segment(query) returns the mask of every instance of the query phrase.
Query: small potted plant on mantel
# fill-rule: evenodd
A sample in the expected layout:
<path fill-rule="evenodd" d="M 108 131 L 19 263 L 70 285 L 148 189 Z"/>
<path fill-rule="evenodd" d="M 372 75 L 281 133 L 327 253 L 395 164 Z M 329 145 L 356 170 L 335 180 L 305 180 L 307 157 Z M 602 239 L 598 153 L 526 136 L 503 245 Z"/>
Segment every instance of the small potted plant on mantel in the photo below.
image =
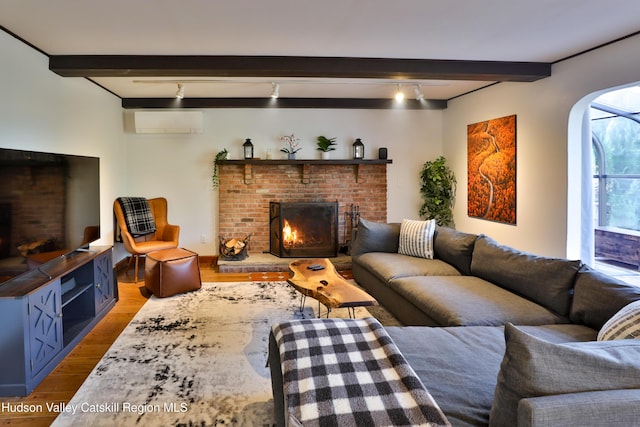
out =
<path fill-rule="evenodd" d="M 289 160 L 294 160 L 296 157 L 296 153 L 302 149 L 298 146 L 300 141 L 298 137 L 297 139 L 294 134 L 289 135 L 281 136 L 280 140 L 284 141 L 288 146 L 280 150 L 281 152 L 286 153 Z"/>
<path fill-rule="evenodd" d="M 337 144 L 335 142 L 337 138 L 328 138 L 322 135 L 317 137 L 317 144 L 318 148 L 321 152 L 321 159 L 329 159 L 330 155 L 329 156 L 330 151 L 334 151 Z"/>

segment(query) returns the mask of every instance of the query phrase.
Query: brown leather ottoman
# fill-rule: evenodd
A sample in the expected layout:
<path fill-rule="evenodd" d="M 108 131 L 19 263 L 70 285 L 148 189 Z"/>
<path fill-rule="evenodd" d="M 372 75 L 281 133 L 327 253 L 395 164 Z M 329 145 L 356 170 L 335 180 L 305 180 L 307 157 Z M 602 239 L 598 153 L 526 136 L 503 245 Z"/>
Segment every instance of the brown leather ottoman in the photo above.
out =
<path fill-rule="evenodd" d="M 145 287 L 157 297 L 166 297 L 189 291 L 197 290 L 201 288 L 201 280 L 199 267 L 198 254 L 189 250 L 178 248 L 169 249 L 152 252 L 146 255 L 145 266 Z"/>

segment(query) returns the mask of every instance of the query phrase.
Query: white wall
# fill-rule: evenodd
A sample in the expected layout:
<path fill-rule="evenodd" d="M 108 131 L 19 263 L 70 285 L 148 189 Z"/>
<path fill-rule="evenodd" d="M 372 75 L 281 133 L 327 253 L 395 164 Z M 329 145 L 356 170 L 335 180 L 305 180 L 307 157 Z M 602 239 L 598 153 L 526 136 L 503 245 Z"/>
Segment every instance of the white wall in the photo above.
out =
<path fill-rule="evenodd" d="M 365 142 L 367 158 L 375 158 L 378 147 L 387 146 L 393 163 L 388 166 L 388 219 L 416 218 L 420 203 L 418 174 L 423 163 L 444 153 L 458 177 L 458 195 L 455 211 L 456 226 L 462 230 L 491 235 L 503 243 L 541 254 L 564 256 L 569 248 L 581 242 L 572 228 L 579 220 L 574 213 L 579 204 L 571 199 L 576 191 L 567 165 L 575 163 L 575 150 L 568 147 L 568 138 L 581 139 L 580 131 L 569 131 L 568 118 L 582 115 L 571 110 L 574 105 L 596 91 L 640 80 L 640 35 L 555 65 L 552 76 L 535 83 L 503 83 L 450 101 L 448 110 L 442 111 L 246 109 L 212 109 L 204 111 L 204 133 L 199 135 L 138 135 L 125 133 L 123 129 L 124 115 L 117 98 L 84 79 L 60 77 L 49 71 L 47 57 L 0 31 L 0 51 L 4 52 L 0 72 L 0 146 L 5 147 L 101 157 L 101 243 L 110 244 L 113 240 L 112 205 L 114 199 L 121 195 L 166 196 L 170 202 L 169 219 L 182 227 L 181 245 L 203 254 L 217 253 L 217 194 L 211 187 L 212 160 L 219 149 L 228 148 L 234 158 L 241 158 L 241 143 L 247 138 L 253 139 L 257 156 L 263 156 L 266 148 L 271 147 L 274 156 L 279 154 L 281 135 L 293 132 L 302 139 L 304 148 L 299 158 L 316 158 L 315 137 L 321 134 L 337 137 L 341 148 L 334 154 L 339 158 L 349 158 L 352 140 L 358 136 Z M 517 225 L 513 226 L 469 218 L 466 213 L 466 128 L 468 124 L 511 114 L 517 114 L 518 140 Z M 201 235 L 205 236 L 206 244 L 200 244 Z"/>
<path fill-rule="evenodd" d="M 301 140 L 302 149 L 296 156 L 300 159 L 319 159 L 315 138 L 320 135 L 337 138 L 338 148 L 330 154 L 336 159 L 352 158 L 352 142 L 360 137 L 365 145 L 365 158 L 378 158 L 378 147 L 387 147 L 393 163 L 388 166 L 388 220 L 399 221 L 403 218 L 417 218 L 421 203 L 419 191 L 419 172 L 423 163 L 439 156 L 442 151 L 442 111 L 380 110 L 241 109 L 204 109 L 204 130 L 202 134 L 182 135 L 143 135 L 126 133 L 127 180 L 126 195 L 147 197 L 162 196 L 167 198 L 169 205 L 169 222 L 181 226 L 180 245 L 202 254 L 217 254 L 217 190 L 212 190 L 211 181 L 213 159 L 218 151 L 227 148 L 234 159 L 242 159 L 242 144 L 247 137 L 252 139 L 256 157 L 265 158 L 268 147 L 275 159 L 286 155 L 279 151 L 284 145 L 278 138 L 293 133 Z M 125 113 L 125 122 L 129 122 L 132 111 Z M 204 234 L 206 244 L 200 243 Z"/>
<path fill-rule="evenodd" d="M 266 148 L 270 147 L 274 157 L 283 154 L 278 151 L 283 146 L 278 137 L 292 132 L 301 138 L 303 147 L 298 158 L 318 158 L 314 138 L 321 134 L 337 137 L 339 145 L 334 158 L 350 158 L 353 138 L 363 138 L 366 158 L 376 158 L 378 147 L 388 147 L 393 164 L 388 166 L 389 191 L 388 206 L 389 220 L 400 220 L 404 217 L 416 217 L 420 204 L 418 173 L 423 163 L 438 156 L 442 151 L 442 111 L 362 110 L 218 109 L 204 110 L 204 133 L 197 135 L 137 135 L 124 132 L 124 118 L 133 112 L 122 110 L 119 99 L 82 78 L 62 78 L 49 71 L 47 57 L 0 31 L 0 51 L 4 52 L 0 75 L 0 147 L 101 157 L 101 244 L 113 244 L 112 202 L 122 195 L 163 196 L 169 200 L 169 220 L 181 226 L 181 245 L 204 254 L 217 253 L 217 193 L 211 186 L 212 161 L 216 153 L 224 148 L 228 148 L 234 158 L 241 158 L 241 146 L 245 138 L 252 138 L 256 148 L 256 156 L 264 157 Z M 116 261 L 125 255 L 117 248 Z M 204 234 L 206 243 L 200 243 Z"/>
<path fill-rule="evenodd" d="M 121 160 L 124 155 L 120 100 L 83 78 L 62 78 L 48 70 L 48 58 L 5 33 L 0 31 L 0 50 L 2 54 L 0 71 L 0 147 L 100 157 L 101 203 L 100 211 L 102 236 L 98 244 L 113 244 L 113 199 L 124 189 L 125 165 Z"/>
<path fill-rule="evenodd" d="M 582 112 L 588 103 L 581 102 L 582 111 L 572 112 L 578 119 L 572 123 L 572 132 L 569 132 L 569 118 L 575 104 L 588 95 L 591 100 L 599 90 L 640 81 L 640 35 L 553 65 L 552 76 L 534 83 L 502 83 L 451 101 L 444 115 L 444 154 L 450 162 L 458 179 L 458 195 L 454 215 L 457 228 L 466 231 L 490 235 L 502 243 L 533 252 L 553 256 L 579 256 L 579 232 L 574 229 L 580 225 L 580 201 L 574 198 L 579 191 L 579 152 L 567 145 L 571 134 L 572 144 L 581 144 Z M 517 225 L 513 226 L 467 217 L 467 148 L 466 125 L 512 114 L 517 114 Z M 572 164 L 570 178 L 568 163 Z M 568 232 L 572 240 L 567 240 Z"/>

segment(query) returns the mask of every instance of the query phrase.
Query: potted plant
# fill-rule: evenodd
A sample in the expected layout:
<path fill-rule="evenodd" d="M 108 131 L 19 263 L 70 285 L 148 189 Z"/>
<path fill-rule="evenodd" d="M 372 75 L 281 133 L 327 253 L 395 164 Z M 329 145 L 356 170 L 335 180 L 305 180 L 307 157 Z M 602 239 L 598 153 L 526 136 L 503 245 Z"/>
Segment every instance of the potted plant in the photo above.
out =
<path fill-rule="evenodd" d="M 329 151 L 334 151 L 337 144 L 335 142 L 337 138 L 327 138 L 321 135 L 317 137 L 317 150 L 321 151 L 321 155 L 322 159 L 329 159 Z"/>
<path fill-rule="evenodd" d="M 280 150 L 282 152 L 287 153 L 288 159 L 292 160 L 296 158 L 295 154 L 302 149 L 299 146 L 299 138 L 296 138 L 294 134 L 286 135 L 279 138 L 286 143 L 288 146 Z"/>
<path fill-rule="evenodd" d="M 420 190 L 421 195 L 424 201 L 419 213 L 421 217 L 426 217 L 426 219 L 435 219 L 438 225 L 453 227 L 454 223 L 452 210 L 455 198 L 456 180 L 454 173 L 447 165 L 445 157 L 441 156 L 435 160 L 428 161 L 424 164 L 420 174 L 422 182 Z"/>

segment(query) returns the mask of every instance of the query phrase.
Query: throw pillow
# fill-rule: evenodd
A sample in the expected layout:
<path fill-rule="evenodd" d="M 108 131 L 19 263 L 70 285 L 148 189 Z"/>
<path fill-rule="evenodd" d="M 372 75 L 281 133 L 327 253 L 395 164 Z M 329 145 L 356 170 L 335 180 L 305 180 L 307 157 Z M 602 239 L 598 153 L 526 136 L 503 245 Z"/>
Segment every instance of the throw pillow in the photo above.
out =
<path fill-rule="evenodd" d="M 400 223 L 382 223 L 370 221 L 360 218 L 358 225 L 356 229 L 353 244 L 350 253 L 351 256 L 357 256 L 369 252 L 381 252 L 398 253 L 398 242 L 400 230 Z"/>
<path fill-rule="evenodd" d="M 461 232 L 448 227 L 436 226 L 433 240 L 434 252 L 434 258 L 440 259 L 453 266 L 464 275 L 471 275 L 471 264 L 472 256 L 477 235 Z"/>
<path fill-rule="evenodd" d="M 430 259 L 433 259 L 433 238 L 436 224 L 434 219 L 425 221 L 403 219 L 400 229 L 399 246 L 398 253 L 405 255 Z"/>
<path fill-rule="evenodd" d="M 506 350 L 499 373 L 490 415 L 490 427 L 511 427 L 517 425 L 517 410 L 519 401 L 524 398 L 589 391 L 598 391 L 636 388 L 640 388 L 640 341 L 629 340 L 577 342 L 556 344 L 535 337 L 508 323 L 505 327 Z"/>
<path fill-rule="evenodd" d="M 640 299 L 627 305 L 620 310 L 610 319 L 605 323 L 598 333 L 597 340 L 600 341 L 622 339 L 640 339 Z"/>

